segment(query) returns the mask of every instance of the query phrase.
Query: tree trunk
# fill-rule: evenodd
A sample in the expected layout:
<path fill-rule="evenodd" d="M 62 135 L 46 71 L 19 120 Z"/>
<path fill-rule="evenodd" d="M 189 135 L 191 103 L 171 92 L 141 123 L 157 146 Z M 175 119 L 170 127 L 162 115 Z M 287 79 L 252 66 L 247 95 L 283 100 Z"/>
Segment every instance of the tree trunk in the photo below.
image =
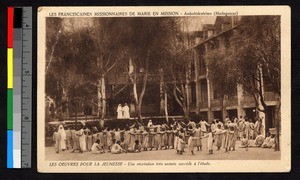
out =
<path fill-rule="evenodd" d="M 98 93 L 98 117 L 102 119 L 104 119 L 106 115 L 106 91 L 105 80 L 105 76 L 101 76 L 100 80 L 98 81 L 98 85 L 97 89 Z"/>
<path fill-rule="evenodd" d="M 137 92 L 137 88 L 136 75 L 133 81 L 133 92 L 135 103 L 135 108 L 136 114 L 138 118 L 138 121 L 141 122 L 141 112 L 140 108 L 141 108 L 139 105 L 139 101 Z"/>
<path fill-rule="evenodd" d="M 135 101 L 135 107 L 136 113 L 138 120 L 136 120 L 140 123 L 142 123 L 141 107 L 141 105 L 138 95 L 137 88 L 137 84 L 136 80 L 134 80 L 133 85 L 133 93 Z"/>
<path fill-rule="evenodd" d="M 75 131 L 77 128 L 77 124 L 78 120 L 77 113 L 77 106 L 75 101 L 74 105 L 75 117 Z"/>
<path fill-rule="evenodd" d="M 189 85 L 189 77 L 190 76 L 186 75 L 185 86 L 185 92 L 184 90 L 185 94 L 185 100 L 184 100 L 186 103 L 186 108 L 188 112 L 190 108 L 190 100 Z M 188 72 L 190 72 L 189 70 Z"/>
<path fill-rule="evenodd" d="M 168 109 L 168 101 L 167 99 L 168 97 L 165 89 L 164 96 L 164 107 L 165 117 L 168 124 L 169 124 Z"/>
<path fill-rule="evenodd" d="M 188 119 L 189 117 L 189 109 L 187 108 L 183 108 L 184 114 L 185 119 Z"/>
<path fill-rule="evenodd" d="M 101 76 L 101 92 L 102 98 L 101 96 L 102 100 L 101 98 L 102 102 L 102 107 L 101 105 L 102 109 L 101 114 L 101 118 L 104 119 L 106 115 L 106 90 L 105 77 L 103 76 Z"/>
<path fill-rule="evenodd" d="M 185 85 L 184 96 L 184 100 L 183 98 L 184 104 L 183 102 L 184 108 L 183 109 L 185 118 L 186 120 L 189 116 L 189 103 L 188 96 L 189 98 L 188 93 L 188 85 Z"/>
<path fill-rule="evenodd" d="M 189 116 L 190 106 L 190 93 L 189 89 L 190 77 L 191 70 L 189 65 L 187 65 L 188 70 L 185 76 L 185 82 L 184 91 L 183 91 L 185 95 L 184 94 L 185 99 L 184 97 L 185 107 L 184 113 L 186 120 Z M 188 35 L 188 46 L 190 46 L 190 42 L 189 37 Z"/>
<path fill-rule="evenodd" d="M 149 51 L 148 51 L 146 59 L 146 67 L 143 75 L 142 88 L 140 93 L 138 96 L 137 87 L 137 67 L 134 67 L 134 64 L 133 65 L 130 58 L 129 64 L 130 62 L 130 67 L 133 67 L 130 71 L 129 74 L 131 81 L 133 84 L 133 91 L 135 102 L 136 112 L 138 117 L 138 121 L 143 124 L 142 121 L 142 117 L 141 112 L 142 102 L 145 92 L 147 83 L 148 73 L 148 65 L 149 55 Z"/>
<path fill-rule="evenodd" d="M 138 122 L 142 124 L 143 124 L 142 121 L 141 108 L 141 106 L 140 105 L 136 105 L 136 111 L 138 119 Z"/>
<path fill-rule="evenodd" d="M 102 106 L 102 96 L 101 92 L 102 94 L 101 87 L 101 80 L 98 80 L 97 91 L 98 103 L 97 101 L 98 107 L 97 105 L 98 111 L 98 113 L 97 114 L 99 118 L 101 118 Z"/>
<path fill-rule="evenodd" d="M 225 98 L 226 100 L 225 95 L 223 95 L 222 98 L 222 105 L 221 109 L 222 113 L 222 119 L 219 119 L 219 121 L 223 121 L 223 118 L 224 120 L 227 115 L 227 112 L 225 106 Z"/>
<path fill-rule="evenodd" d="M 175 84 L 174 87 L 173 92 L 175 99 L 182 109 L 184 114 L 184 117 L 187 118 L 189 114 L 189 110 L 187 104 L 187 97 L 186 93 L 187 93 L 185 90 L 185 86 L 181 85 L 181 91 L 182 97 L 182 101 L 180 100 L 181 98 L 179 98 L 176 91 L 177 91 L 177 87 Z"/>
<path fill-rule="evenodd" d="M 281 100 L 279 96 L 277 104 L 275 108 L 275 114 L 276 130 L 276 136 L 275 151 L 280 151 L 280 136 L 281 120 L 281 113 L 280 115 L 281 111 L 280 112 L 281 104 Z"/>
<path fill-rule="evenodd" d="M 165 100 L 163 86 L 163 81 L 161 77 L 160 82 L 160 115 L 162 115 L 164 113 L 165 109 Z"/>

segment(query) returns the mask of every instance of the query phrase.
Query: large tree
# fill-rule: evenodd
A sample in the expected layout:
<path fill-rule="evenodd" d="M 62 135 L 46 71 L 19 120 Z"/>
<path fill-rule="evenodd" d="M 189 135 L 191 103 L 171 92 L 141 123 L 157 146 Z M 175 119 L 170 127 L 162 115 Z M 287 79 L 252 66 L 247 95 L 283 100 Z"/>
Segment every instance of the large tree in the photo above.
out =
<path fill-rule="evenodd" d="M 124 27 L 127 27 L 126 22 L 121 18 L 93 18 L 93 22 L 92 37 L 95 43 L 95 48 L 94 52 L 96 57 L 96 61 L 94 61 L 93 71 L 98 79 L 97 85 L 98 89 L 98 105 L 99 111 L 98 115 L 102 120 L 106 115 L 106 104 L 107 99 L 106 92 L 106 85 L 107 87 L 106 78 L 110 73 L 117 65 L 121 66 L 125 63 L 120 62 L 125 60 L 125 57 L 127 53 L 126 44 L 123 37 L 126 37 L 126 31 L 124 31 Z"/>
<path fill-rule="evenodd" d="M 176 18 L 131 18 L 127 20 L 127 44 L 129 56 L 129 76 L 132 84 L 133 90 L 134 99 L 136 107 L 135 107 L 138 118 L 141 122 L 142 116 L 141 109 L 144 95 L 146 91 L 146 87 L 150 76 L 152 81 L 160 82 L 161 94 L 163 94 L 162 99 L 164 99 L 162 103 L 164 106 L 166 116 L 168 115 L 167 108 L 167 86 L 165 82 L 165 70 L 167 69 L 167 65 L 166 61 L 170 60 L 175 51 L 175 44 L 172 44 L 174 38 L 178 37 L 178 32 L 179 26 Z"/>
<path fill-rule="evenodd" d="M 205 58 L 208 71 L 208 77 L 210 81 L 211 81 L 213 85 L 214 93 L 215 98 L 219 98 L 222 102 L 222 111 L 225 115 L 224 111 L 226 111 L 225 107 L 225 102 L 227 98 L 234 94 L 236 94 L 237 84 L 237 76 L 235 75 L 236 71 L 235 66 L 233 66 L 234 62 L 233 63 L 234 59 L 232 57 L 228 56 L 228 47 L 226 47 L 226 41 L 224 37 L 218 37 L 220 38 L 216 38 L 216 40 L 218 44 L 218 48 L 212 48 L 208 45 L 207 44 L 208 50 L 205 54 Z"/>
<path fill-rule="evenodd" d="M 85 86 L 88 86 L 94 76 L 91 70 L 93 64 L 89 63 L 84 60 L 95 59 L 93 52 L 95 48 L 93 40 L 90 35 L 90 31 L 86 29 L 80 29 L 71 32 L 67 31 L 59 30 L 59 38 L 56 39 L 55 44 L 55 50 L 51 54 L 46 71 L 46 94 L 52 98 L 63 104 L 59 107 L 64 114 L 67 110 L 68 112 L 69 107 L 74 109 L 76 120 L 77 116 L 78 105 L 82 103 L 84 99 L 89 99 L 92 93 L 91 91 L 87 92 Z"/>
<path fill-rule="evenodd" d="M 194 39 L 192 37 L 192 31 L 189 30 L 190 23 L 187 18 L 179 18 L 176 23 L 180 25 L 180 32 L 178 29 L 176 32 L 176 36 L 172 37 L 170 41 L 173 45 L 172 58 L 169 63 L 167 63 L 166 71 L 168 72 L 168 75 L 171 80 L 173 96 L 178 104 L 182 109 L 184 117 L 188 118 L 190 110 L 189 94 L 189 85 L 191 81 L 191 74 L 192 72 L 191 67 L 194 62 L 195 53 L 192 49 Z"/>

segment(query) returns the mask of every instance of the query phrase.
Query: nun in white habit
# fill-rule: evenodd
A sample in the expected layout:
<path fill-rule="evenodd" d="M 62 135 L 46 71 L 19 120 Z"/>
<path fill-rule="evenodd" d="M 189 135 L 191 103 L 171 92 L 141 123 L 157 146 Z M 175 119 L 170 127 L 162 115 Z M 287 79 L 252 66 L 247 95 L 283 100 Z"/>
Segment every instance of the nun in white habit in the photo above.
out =
<path fill-rule="evenodd" d="M 60 137 L 60 142 L 61 140 L 60 144 L 61 148 L 63 151 L 66 150 L 66 133 L 62 125 L 60 125 L 58 131 L 58 133 Z"/>
<path fill-rule="evenodd" d="M 124 118 L 123 115 L 123 108 L 121 104 L 119 104 L 117 108 L 117 119 L 123 119 Z"/>

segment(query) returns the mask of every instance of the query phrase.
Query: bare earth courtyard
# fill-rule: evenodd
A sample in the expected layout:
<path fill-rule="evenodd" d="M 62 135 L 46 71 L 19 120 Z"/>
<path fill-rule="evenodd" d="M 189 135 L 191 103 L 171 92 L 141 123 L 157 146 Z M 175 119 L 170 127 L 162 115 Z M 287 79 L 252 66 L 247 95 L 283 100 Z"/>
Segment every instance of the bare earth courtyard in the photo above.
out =
<path fill-rule="evenodd" d="M 91 152 L 77 153 L 70 153 L 70 151 L 65 151 L 58 154 L 54 151 L 54 147 L 46 147 L 46 160 L 51 161 L 90 161 L 127 160 L 280 160 L 281 155 L 280 151 L 274 151 L 274 149 L 262 148 L 248 148 L 248 152 L 243 148 L 239 148 L 241 143 L 237 140 L 236 146 L 236 150 L 234 151 L 225 152 L 224 149 L 217 151 L 215 146 L 214 149 L 214 154 L 209 155 L 204 142 L 204 146 L 202 151 L 197 151 L 195 147 L 195 155 L 191 155 L 191 153 L 186 151 L 183 155 L 178 155 L 174 149 L 162 150 L 143 151 L 139 153 L 133 153 L 113 154 L 109 153 L 99 154 L 92 154 Z"/>

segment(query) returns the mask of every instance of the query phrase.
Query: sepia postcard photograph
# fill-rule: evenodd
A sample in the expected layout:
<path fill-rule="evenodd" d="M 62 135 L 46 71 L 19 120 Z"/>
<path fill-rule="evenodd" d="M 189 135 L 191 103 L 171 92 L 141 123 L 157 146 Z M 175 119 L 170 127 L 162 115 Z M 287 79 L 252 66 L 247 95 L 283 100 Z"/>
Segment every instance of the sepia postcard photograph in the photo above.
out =
<path fill-rule="evenodd" d="M 48 172 L 97 173 L 133 173 L 236 172 L 289 172 L 291 168 L 291 20 L 290 6 L 163 6 L 69 7 L 38 7 L 38 21 L 37 126 L 38 171 L 44 173 Z"/>

